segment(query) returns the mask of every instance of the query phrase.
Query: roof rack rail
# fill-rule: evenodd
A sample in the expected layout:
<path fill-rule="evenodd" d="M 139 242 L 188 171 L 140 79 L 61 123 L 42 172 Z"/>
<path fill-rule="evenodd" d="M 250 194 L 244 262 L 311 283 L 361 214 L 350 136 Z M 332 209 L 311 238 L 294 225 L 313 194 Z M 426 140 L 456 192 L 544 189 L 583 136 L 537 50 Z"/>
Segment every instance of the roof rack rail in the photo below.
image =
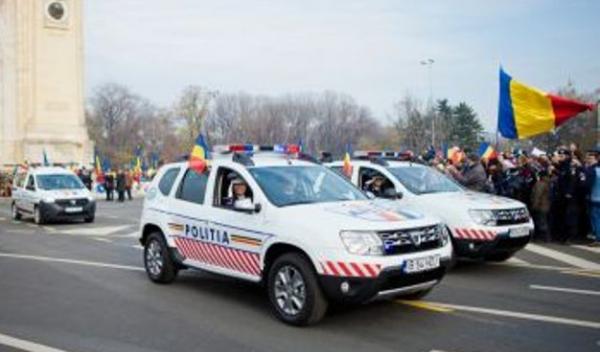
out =
<path fill-rule="evenodd" d="M 374 164 L 386 167 L 390 165 L 389 164 L 386 159 L 385 159 L 381 157 L 373 157 L 369 159 L 370 162 Z"/>
<path fill-rule="evenodd" d="M 312 155 L 300 152 L 298 155 L 298 160 L 300 160 L 309 162 L 317 164 L 321 164 L 322 162 L 314 157 Z"/>
<path fill-rule="evenodd" d="M 232 157 L 232 161 L 240 164 L 246 167 L 251 167 L 255 165 L 254 162 L 249 154 L 237 152 L 233 152 Z"/>

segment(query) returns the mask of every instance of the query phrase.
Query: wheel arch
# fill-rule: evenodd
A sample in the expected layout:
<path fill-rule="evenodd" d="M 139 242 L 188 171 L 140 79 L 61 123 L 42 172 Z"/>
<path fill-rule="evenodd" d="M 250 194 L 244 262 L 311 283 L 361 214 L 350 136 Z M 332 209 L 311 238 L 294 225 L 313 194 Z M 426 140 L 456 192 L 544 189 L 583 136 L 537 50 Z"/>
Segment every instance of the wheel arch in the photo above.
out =
<path fill-rule="evenodd" d="M 139 240 L 141 245 L 144 246 L 150 234 L 154 233 L 155 232 L 160 232 L 164 238 L 164 233 L 161 228 L 157 225 L 153 223 L 146 223 L 142 229 L 142 233 L 140 238 Z M 166 237 L 165 240 L 166 242 Z"/>
<path fill-rule="evenodd" d="M 277 258 L 286 253 L 295 252 L 293 253 L 298 253 L 306 257 L 312 265 L 314 270 L 319 274 L 317 264 L 309 254 L 307 250 L 304 249 L 299 245 L 287 242 L 276 242 L 269 245 L 265 250 L 262 257 L 262 265 L 263 279 L 268 276 L 268 272 L 271 266 Z"/>

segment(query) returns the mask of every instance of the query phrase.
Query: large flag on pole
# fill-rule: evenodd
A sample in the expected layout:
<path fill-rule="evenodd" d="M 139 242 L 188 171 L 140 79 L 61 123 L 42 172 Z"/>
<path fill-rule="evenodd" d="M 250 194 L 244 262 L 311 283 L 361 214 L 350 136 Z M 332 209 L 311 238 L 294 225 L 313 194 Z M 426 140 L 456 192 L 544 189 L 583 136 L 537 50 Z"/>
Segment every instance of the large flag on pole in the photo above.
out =
<path fill-rule="evenodd" d="M 523 84 L 515 80 L 501 68 L 500 73 L 500 93 L 498 115 L 498 130 L 503 137 L 510 139 L 518 139 L 525 138 L 548 132 L 561 125 L 571 118 L 582 112 L 594 109 L 593 105 L 580 102 L 553 95 Z"/>
<path fill-rule="evenodd" d="M 198 173 L 202 173 L 206 171 L 209 165 L 209 161 L 210 157 L 209 149 L 206 143 L 202 134 L 199 134 L 196 140 L 188 161 L 189 167 Z"/>

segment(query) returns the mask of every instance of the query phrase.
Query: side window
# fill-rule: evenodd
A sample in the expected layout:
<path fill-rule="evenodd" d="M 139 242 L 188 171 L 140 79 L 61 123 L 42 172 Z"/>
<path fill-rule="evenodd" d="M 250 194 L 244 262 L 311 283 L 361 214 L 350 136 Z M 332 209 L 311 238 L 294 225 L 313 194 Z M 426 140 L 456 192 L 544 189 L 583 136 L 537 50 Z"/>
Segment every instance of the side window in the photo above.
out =
<path fill-rule="evenodd" d="M 203 204 L 205 196 L 206 189 L 209 173 L 204 173 L 200 174 L 194 171 L 195 170 L 188 169 L 181 182 L 179 186 L 177 194 L 177 198 L 182 200 L 191 202 L 199 204 Z"/>
<path fill-rule="evenodd" d="M 29 190 L 35 190 L 35 188 L 34 179 L 32 175 L 30 175 L 27 180 L 27 183 L 26 188 Z"/>
<path fill-rule="evenodd" d="M 243 199 L 250 199 L 252 202 L 254 198 L 253 192 L 246 181 L 236 172 L 228 168 L 220 167 L 217 175 L 214 193 L 214 200 L 213 205 L 218 207 L 233 208 L 235 201 Z"/>
<path fill-rule="evenodd" d="M 178 173 L 179 175 L 180 168 L 173 168 L 166 171 L 160 181 L 158 187 L 161 193 L 166 196 L 169 194 L 177 177 Z"/>
<path fill-rule="evenodd" d="M 373 193 L 376 197 L 391 198 L 395 197 L 396 194 L 393 182 L 392 182 L 384 175 L 380 172 L 374 169 L 366 167 L 361 167 L 359 170 L 359 184 L 360 188 L 366 191 Z"/>

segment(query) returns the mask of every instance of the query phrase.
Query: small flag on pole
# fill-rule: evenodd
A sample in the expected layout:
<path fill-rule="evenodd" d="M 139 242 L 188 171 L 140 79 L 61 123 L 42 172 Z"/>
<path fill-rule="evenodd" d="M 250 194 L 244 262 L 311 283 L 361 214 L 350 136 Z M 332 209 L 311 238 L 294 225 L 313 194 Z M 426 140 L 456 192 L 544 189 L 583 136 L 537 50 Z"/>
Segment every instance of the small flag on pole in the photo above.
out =
<path fill-rule="evenodd" d="M 43 150 L 43 166 L 50 166 L 50 164 L 45 148 Z"/>
<path fill-rule="evenodd" d="M 349 144 L 346 145 L 346 150 L 344 155 L 343 164 L 342 170 L 344 175 L 348 178 L 351 178 L 352 174 L 353 168 L 351 164 L 351 149 Z"/>
<path fill-rule="evenodd" d="M 495 150 L 489 143 L 483 142 L 482 142 L 479 147 L 478 153 L 481 159 L 485 160 L 489 160 L 497 158 L 497 154 Z"/>
<path fill-rule="evenodd" d="M 202 134 L 199 134 L 196 140 L 188 161 L 189 167 L 198 173 L 204 173 L 208 169 L 210 156 L 209 150 L 207 145 Z"/>

